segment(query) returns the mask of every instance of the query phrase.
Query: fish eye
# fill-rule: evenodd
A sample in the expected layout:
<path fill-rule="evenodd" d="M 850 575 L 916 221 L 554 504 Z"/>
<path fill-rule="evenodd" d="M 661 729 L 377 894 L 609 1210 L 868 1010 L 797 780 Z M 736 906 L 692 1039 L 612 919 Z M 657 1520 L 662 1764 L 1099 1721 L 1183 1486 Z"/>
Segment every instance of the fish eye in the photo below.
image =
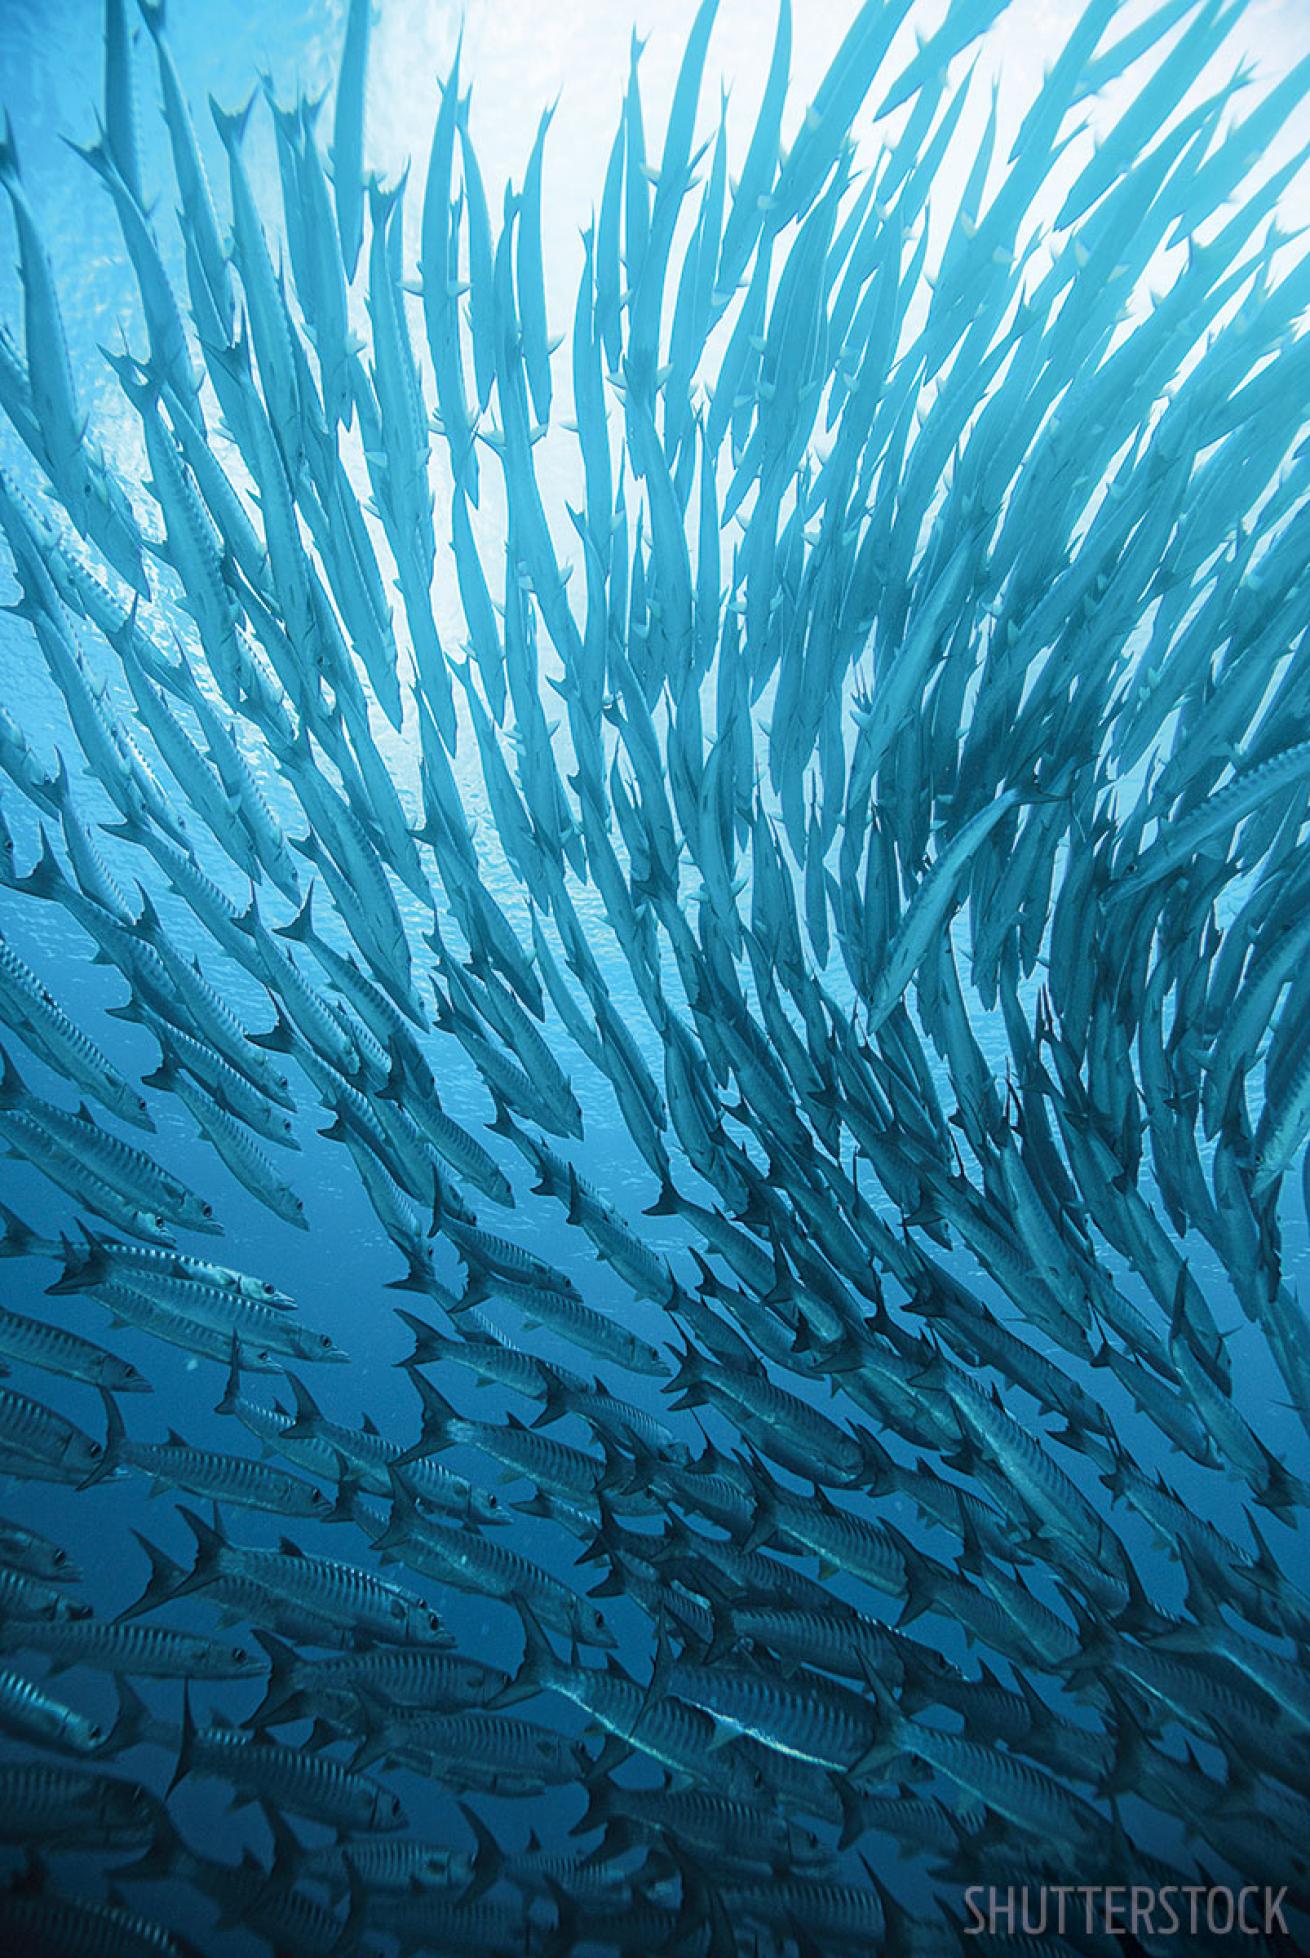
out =
<path fill-rule="evenodd" d="M 202 1201 L 201 1205 L 202 1215 L 207 1219 L 212 1219 L 213 1215 L 213 1206 L 207 1201 Z"/>
<path fill-rule="evenodd" d="M 92 1439 L 88 1444 L 88 1452 L 94 1458 L 98 1458 L 102 1452 L 102 1444 Z"/>
<path fill-rule="evenodd" d="M 104 1737 L 104 1730 L 102 1726 L 97 1723 L 89 1723 L 88 1728 L 88 1737 L 93 1742 L 100 1742 Z"/>
<path fill-rule="evenodd" d="M 393 1796 L 391 1799 L 391 1814 L 398 1817 L 403 1813 L 401 1803 L 398 1797 Z"/>
<path fill-rule="evenodd" d="M 428 1614 L 428 1627 L 434 1632 L 441 1630 L 441 1622 L 438 1614 L 435 1611 Z"/>
<path fill-rule="evenodd" d="M 249 1656 L 246 1648 L 239 1646 L 231 1648 L 231 1656 L 238 1663 L 245 1663 Z"/>
<path fill-rule="evenodd" d="M 320 1345 L 325 1348 L 331 1347 L 332 1343 L 330 1335 L 324 1334 L 320 1336 Z"/>
<path fill-rule="evenodd" d="M 62 1567 L 68 1561 L 67 1554 L 60 1548 L 56 1548 L 53 1554 L 52 1560 L 56 1568 Z"/>

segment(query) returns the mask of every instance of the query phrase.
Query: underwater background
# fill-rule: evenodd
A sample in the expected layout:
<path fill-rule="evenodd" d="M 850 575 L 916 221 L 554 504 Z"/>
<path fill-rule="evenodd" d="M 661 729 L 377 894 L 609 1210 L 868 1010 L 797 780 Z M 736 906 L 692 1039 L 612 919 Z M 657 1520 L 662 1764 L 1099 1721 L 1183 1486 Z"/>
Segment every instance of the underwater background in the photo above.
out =
<path fill-rule="evenodd" d="M 612 1655 L 546 1619 L 554 1660 L 642 1688 L 618 1723 L 588 1727 L 586 1683 L 525 1676 L 486 1719 L 584 1735 L 586 1752 L 488 1768 L 484 1735 L 428 1763 L 384 1732 L 385 1692 L 348 1710 L 311 1682 L 297 1719 L 259 1730 L 304 1757 L 364 1766 L 408 1817 L 407 1837 L 452 1853 L 400 1878 L 347 1856 L 333 1881 L 296 1869 L 333 1838 L 332 1799 L 301 1806 L 185 1751 L 183 1667 L 163 1680 L 82 1663 L 48 1678 L 39 1634 L 59 1605 L 23 1581 L 0 1607 L 4 1663 L 111 1737 L 39 1748 L 6 1686 L 0 1828 L 15 1872 L 8 1949 L 953 1950 L 1031 1948 L 958 1930 L 968 1884 L 1242 1881 L 1306 1900 L 1307 599 L 1300 166 L 1310 26 L 1295 4 L 797 6 L 779 91 L 773 11 L 382 6 L 370 28 L 363 156 L 393 188 L 408 166 L 389 254 L 366 199 L 343 360 L 359 393 L 334 423 L 324 333 L 281 399 L 238 222 L 226 366 L 196 326 L 152 30 L 111 5 L 127 41 L 142 195 L 202 403 L 202 443 L 259 542 L 286 483 L 299 550 L 320 568 L 302 644 L 288 592 L 303 589 L 271 547 L 261 593 L 161 382 L 119 205 L 68 142 L 90 145 L 107 111 L 104 9 L 0 0 L 0 89 L 84 417 L 61 470 L 43 469 L 17 426 L 2 429 L 2 1308 L 83 1335 L 150 1382 L 115 1397 L 130 1440 L 262 1459 L 228 1394 L 229 1339 L 188 1347 L 112 1313 L 87 1287 L 49 1295 L 82 1246 L 132 1240 L 145 1163 L 78 1184 L 48 1124 L 88 1103 L 30 973 L 124 1080 L 146 1088 L 152 1133 L 101 1098 L 92 1117 L 213 1206 L 223 1234 L 167 1228 L 190 1256 L 256 1275 L 293 1301 L 337 1363 L 240 1334 L 239 1392 L 292 1409 L 330 1520 L 220 1502 L 233 1543 L 273 1552 L 283 1538 L 401 1585 L 437 1611 L 455 1652 L 512 1678 L 523 1665 L 534 1573 L 581 1595 L 595 1581 Z M 0 1408 L 1 1516 L 64 1547 L 81 1578 L 67 1593 L 111 1620 L 151 1576 L 143 1536 L 178 1584 L 211 1520 L 203 1474 L 183 1457 L 86 1485 L 23 1411 Z M 293 140 L 329 151 L 345 8 L 169 1 L 168 40 L 228 246 L 230 166 L 206 99 L 232 112 L 265 80 L 276 103 L 327 101 Z M 447 1527 L 528 1560 L 516 1581 L 381 1562 L 368 1547 L 398 1505 L 364 1424 L 398 1450 L 418 1440 L 425 1377 L 457 1413 L 425 1406 L 433 1461 L 494 1499 L 500 1515 Z M 288 1619 L 280 1591 L 218 1615 L 204 1583 L 127 1623 L 233 1639 L 260 1677 L 190 1679 L 186 1721 L 247 1720 L 265 1696 L 254 1626 L 309 1654 L 378 1653 L 377 1630 Z M 427 251 L 433 125 L 454 63 L 471 106 L 449 143 L 445 356 L 481 419 L 453 445 L 417 269 Z M 244 1122 L 216 1016 L 204 1026 L 178 972 L 192 962 L 243 1030 L 287 1039 L 293 1154 Z M 285 159 L 262 91 L 236 147 L 294 323 L 314 239 L 340 261 L 307 200 L 287 236 Z M 333 555 L 327 483 L 355 499 L 382 577 L 398 713 L 389 715 Z M 151 1797 L 110 1845 L 84 1796 L 43 1837 L 19 1773 L 46 1764 L 140 1783 Z M 134 603 L 68 488 L 95 443 L 151 549 Z M 312 887 L 320 939 L 279 987 L 278 945 L 243 962 L 211 927 L 246 908 L 275 931 Z M 60 410 L 32 341 L 34 259 L 0 265 L 23 386 L 54 453 Z M 101 1395 L 14 1352 L 3 1387 L 106 1439 Z M 197 1120 L 241 1126 L 304 1206 L 300 1231 L 232 1173 Z M 602 1787 L 652 1788 L 669 1769 L 665 1819 L 570 1836 Z M 494 243 L 516 184 L 517 259 L 482 286 L 469 213 L 475 143 Z M 155 908 L 183 1039 L 150 996 L 143 905 Z M 568 1325 L 574 1286 L 585 1305 L 643 1344 L 635 1365 Z M 216 913 L 169 876 L 170 824 L 222 897 Z M 157 731 L 179 724 L 212 787 L 198 807 Z M 436 531 L 428 575 L 394 586 L 397 535 Z M 388 773 L 418 834 L 416 880 L 388 808 L 369 800 Z M 1022 247 L 969 254 L 1006 191 Z M 899 105 L 876 116 L 917 36 L 942 34 Z M 390 1043 L 341 1003 L 339 963 L 352 960 Z M 539 319 L 526 176 L 541 117 Z M 473 1151 L 433 1139 L 421 1063 Z M 603 285 L 605 200 L 622 205 L 622 280 Z M 557 1459 L 497 1439 L 546 1408 Z M 273 447 L 231 429 L 243 388 L 266 407 Z M 452 1349 L 496 1334 L 529 1357 L 478 1367 Z M 232 1286 L 205 1290 L 205 1328 L 241 1321 Z M 915 1640 L 912 1691 L 870 1622 Z M 387 378 L 398 315 L 421 391 Z M 431 1362 L 408 1370 L 415 1336 L 396 1307 L 436 1328 Z M 698 1506 L 691 1462 L 707 1458 L 726 1483 Z M 452 506 L 469 493 L 474 542 L 452 549 Z M 668 1750 L 655 1706 L 693 1709 Z M 1131 334 L 1161 323 L 1144 354 L 1109 368 Z M 683 1813 L 688 1790 L 742 1806 Z M 1122 1948 L 1101 1930 L 1050 1949 Z"/>

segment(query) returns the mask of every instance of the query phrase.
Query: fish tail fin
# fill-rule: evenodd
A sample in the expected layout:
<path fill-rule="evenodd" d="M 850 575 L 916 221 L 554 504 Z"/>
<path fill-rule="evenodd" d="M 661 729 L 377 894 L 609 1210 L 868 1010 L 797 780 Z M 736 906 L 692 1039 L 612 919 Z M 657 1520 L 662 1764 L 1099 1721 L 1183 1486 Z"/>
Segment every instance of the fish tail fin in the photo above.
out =
<path fill-rule="evenodd" d="M 182 1723 L 177 1762 L 166 1792 L 166 1796 L 171 1794 L 189 1772 L 194 1748 L 196 1729 L 190 1701 L 190 1682 L 187 1678 L 183 1683 Z"/>
<path fill-rule="evenodd" d="M 387 1042 L 388 1063 L 386 1080 L 376 1092 L 378 1098 L 403 1107 L 405 1103 L 408 1078 L 404 1056 L 397 1037 L 393 1034 Z M 283 928 L 288 935 L 299 926 L 301 918 L 307 915 L 313 888 L 311 883 L 302 911 L 289 927 Z"/>
<path fill-rule="evenodd" d="M 404 192 L 408 171 L 391 187 L 385 186 L 375 172 L 368 176 L 367 191 L 371 221 L 375 232 L 385 231 L 389 226 L 392 212 Z"/>
<path fill-rule="evenodd" d="M 674 1376 L 665 1384 L 663 1391 L 670 1395 L 678 1394 L 680 1398 L 674 1403 L 675 1408 L 692 1408 L 702 1404 L 708 1397 L 705 1386 L 703 1356 L 693 1347 L 687 1344 L 678 1355 L 678 1365 Z"/>
<path fill-rule="evenodd" d="M 222 1397 L 216 1405 L 215 1412 L 221 1414 L 234 1414 L 240 1396 L 241 1378 L 241 1352 L 239 1338 L 234 1331 L 231 1342 L 229 1368 Z"/>
<path fill-rule="evenodd" d="M 395 1308 L 397 1315 L 411 1332 L 415 1342 L 414 1353 L 394 1364 L 407 1368 L 427 1364 L 440 1358 L 444 1349 L 443 1336 L 433 1327 L 416 1315 L 402 1308 Z"/>
<path fill-rule="evenodd" d="M 158 1036 L 161 1042 L 161 1057 L 158 1066 L 142 1078 L 142 1085 L 163 1092 L 172 1092 L 176 1086 L 179 1075 L 179 1066 L 173 1050 L 164 1044 L 164 1036 Z"/>
<path fill-rule="evenodd" d="M 388 1732 L 389 1709 L 385 1700 L 358 1681 L 353 1689 L 358 1705 L 358 1713 L 362 1730 L 357 1747 L 350 1757 L 350 1767 L 353 1772 L 361 1772 L 385 1757 L 389 1753 L 391 1744 Z"/>
<path fill-rule="evenodd" d="M 77 1247 L 62 1232 L 60 1241 L 64 1267 L 60 1277 L 46 1288 L 47 1295 L 54 1296 L 92 1291 L 110 1276 L 111 1268 L 109 1255 L 104 1242 L 83 1223 L 81 1227 L 86 1240 L 85 1249 Z"/>
<path fill-rule="evenodd" d="M 1109 1703 L 1111 1717 L 1108 1723 L 1113 1741 L 1113 1761 L 1100 1782 L 1097 1792 L 1102 1799 L 1110 1799 L 1119 1794 L 1134 1793 L 1140 1784 L 1140 1774 L 1147 1743 L 1141 1723 L 1122 1692 L 1108 1676 L 1099 1683 Z"/>
<path fill-rule="evenodd" d="M 712 1630 L 710 1643 L 706 1649 L 702 1663 L 707 1666 L 712 1665 L 723 1659 L 739 1645 L 740 1638 L 732 1618 L 730 1606 L 721 1598 L 711 1597 L 709 1601 Z"/>
<path fill-rule="evenodd" d="M 544 1428 L 563 1418 L 572 1411 L 572 1401 L 565 1383 L 552 1373 L 548 1373 L 546 1391 L 542 1408 L 529 1425 L 534 1429 Z"/>
<path fill-rule="evenodd" d="M 438 1451 L 448 1444 L 450 1423 L 457 1418 L 455 1411 L 436 1387 L 422 1373 L 411 1371 L 410 1377 L 419 1395 L 421 1406 L 421 1427 L 419 1439 L 394 1460 L 397 1468 Z"/>
<path fill-rule="evenodd" d="M 21 176 L 11 119 L 6 109 L 0 127 L 0 182 L 7 187 L 15 186 L 21 182 Z"/>
<path fill-rule="evenodd" d="M 90 1470 L 78 1485 L 79 1489 L 85 1489 L 112 1476 L 121 1461 L 126 1435 L 125 1426 L 114 1396 L 105 1389 L 100 1388 L 106 1422 L 106 1438 L 100 1453 Z"/>
<path fill-rule="evenodd" d="M 583 1814 L 568 1832 L 570 1838 L 588 1834 L 597 1828 L 608 1828 L 613 1820 L 612 1815 L 613 1789 L 608 1779 L 589 1779 L 585 1784 L 587 1806 Z"/>
<path fill-rule="evenodd" d="M 101 1756 L 110 1758 L 150 1739 L 151 1715 L 142 1698 L 122 1675 L 117 1675 L 115 1681 L 118 1699 L 118 1711 L 109 1733 L 96 1751 Z"/>
<path fill-rule="evenodd" d="M 933 1567 L 929 1560 L 910 1553 L 913 1547 L 888 1525 L 889 1534 L 896 1536 L 904 1557 L 906 1574 L 906 1587 L 904 1603 L 895 1623 L 896 1629 L 902 1630 L 925 1613 L 937 1609 L 937 1599 L 933 1576 Z"/>
<path fill-rule="evenodd" d="M 10 1208 L 0 1201 L 0 1223 L 3 1227 L 3 1233 L 0 1237 L 0 1258 L 25 1256 L 38 1241 L 35 1232 Z"/>
<path fill-rule="evenodd" d="M 316 935 L 313 928 L 312 907 L 314 885 L 311 879 L 301 908 L 287 925 L 272 927 L 276 935 L 300 943 L 312 944 Z"/>
<path fill-rule="evenodd" d="M 534 1696 L 557 1670 L 557 1663 L 541 1623 L 522 1593 L 514 1592 L 509 1600 L 518 1612 L 524 1628 L 524 1655 L 518 1670 L 502 1689 L 485 1703 L 488 1711 L 496 1710 Z"/>
<path fill-rule="evenodd" d="M 102 346 L 100 351 L 112 369 L 132 403 L 139 409 L 148 407 L 159 397 L 159 386 L 149 367 L 128 353 L 119 354 Z M 104 177 L 113 169 L 102 146 L 78 151 Z"/>
<path fill-rule="evenodd" d="M 412 1292 L 427 1295 L 433 1291 L 433 1277 L 431 1266 L 413 1245 L 397 1246 L 402 1250 L 407 1262 L 405 1277 L 387 1282 L 387 1289 Z"/>
<path fill-rule="evenodd" d="M 842 1820 L 838 1841 L 839 1852 L 850 1848 L 864 1835 L 866 1827 L 860 1795 L 849 1783 L 845 1775 L 832 1775 L 831 1782 L 841 1808 Z"/>
<path fill-rule="evenodd" d="M 196 1512 L 184 1505 L 179 1505 L 179 1513 L 196 1539 L 196 1553 L 191 1571 L 184 1576 L 177 1594 L 183 1595 L 202 1588 L 213 1578 L 227 1543 L 216 1506 L 213 1525 L 206 1523 Z"/>
<path fill-rule="evenodd" d="M 56 749 L 56 773 L 48 782 L 50 794 L 62 816 L 69 808 L 72 796 L 67 764 L 65 757 L 60 749 Z M 134 596 L 134 607 L 137 602 Z"/>
<path fill-rule="evenodd" d="M 388 1470 L 392 1511 L 387 1527 L 374 1542 L 375 1551 L 390 1550 L 404 1543 L 410 1535 L 418 1515 L 417 1498 L 411 1485 L 396 1464 L 390 1464 Z"/>
<path fill-rule="evenodd" d="M 485 1125 L 488 1131 L 518 1143 L 523 1133 L 513 1119 L 508 1107 L 501 1096 L 496 1094 L 494 1098 L 496 1112 L 493 1121 Z"/>
<path fill-rule="evenodd" d="M 473 1857 L 473 1874 L 469 1883 L 458 1899 L 458 1906 L 463 1909 L 476 1901 L 499 1881 L 503 1868 L 504 1858 L 499 1844 L 488 1827 L 466 1802 L 460 1801 L 458 1805 L 466 1824 L 474 1836 L 476 1845 Z"/>
<path fill-rule="evenodd" d="M 1254 1494 L 1254 1501 L 1285 1520 L 1292 1520 L 1292 1512 L 1307 1499 L 1307 1485 L 1287 1469 L 1257 1437 L 1256 1445 L 1262 1459 L 1263 1469 L 1263 1484 Z"/>
<path fill-rule="evenodd" d="M 273 1851 L 268 1877 L 269 1887 L 283 1896 L 294 1888 L 304 1856 L 304 1846 L 291 1827 L 286 1817 L 270 1801 L 263 1801 L 260 1805 L 272 1837 Z"/>
<path fill-rule="evenodd" d="M 655 1202 L 644 1209 L 642 1214 L 649 1217 L 657 1217 L 680 1214 L 682 1203 L 682 1199 L 668 1175 L 662 1179 L 659 1194 Z"/>
<path fill-rule="evenodd" d="M 60 900 L 70 889 L 69 883 L 54 853 L 47 834 L 43 826 L 38 858 L 31 871 L 22 877 L 14 879 L 11 888 L 22 893 L 50 900 Z"/>
<path fill-rule="evenodd" d="M 615 1817 L 604 1824 L 602 1840 L 581 1859 L 584 1866 L 596 1866 L 612 1862 L 630 1853 L 645 1842 L 646 1837 L 634 1822 L 625 1817 Z"/>
<path fill-rule="evenodd" d="M 471 1309 L 487 1301 L 492 1295 L 492 1289 L 488 1275 L 485 1271 L 475 1266 L 469 1266 L 463 1292 L 452 1310 L 461 1311 Z"/>
<path fill-rule="evenodd" d="M 289 1022 L 279 1004 L 275 1002 L 275 1025 L 265 1033 L 247 1033 L 247 1039 L 255 1046 L 269 1052 L 290 1053 L 295 1051 L 295 1038 Z"/>
<path fill-rule="evenodd" d="M 282 1639 L 260 1628 L 254 1628 L 252 1635 L 268 1658 L 269 1668 L 263 1699 L 250 1717 L 250 1726 L 255 1729 L 270 1723 L 273 1715 L 287 1707 L 296 1690 L 294 1686 L 295 1668 L 300 1663 L 299 1654 Z"/>
<path fill-rule="evenodd" d="M 0 1045 L 0 1108 L 13 1108 L 21 1105 L 27 1097 L 27 1090 L 7 1049 Z"/>
<path fill-rule="evenodd" d="M 224 111 L 211 94 L 209 101 L 211 113 L 221 141 L 231 157 L 240 150 L 257 90 L 253 88 L 244 105 L 236 111 Z"/>
<path fill-rule="evenodd" d="M 109 151 L 104 128 L 97 117 L 97 136 L 90 144 L 80 144 L 66 136 L 62 139 L 67 147 L 91 167 L 104 183 L 111 185 L 122 182 L 121 175 L 114 160 Z"/>
<path fill-rule="evenodd" d="M 311 1393 L 300 1378 L 288 1370 L 286 1376 L 295 1398 L 295 1418 L 291 1426 L 283 1431 L 283 1438 L 311 1438 L 322 1426 L 322 1413 Z"/>
<path fill-rule="evenodd" d="M 136 934 L 152 944 L 156 942 L 162 934 L 162 924 L 157 910 L 149 894 L 138 880 L 137 887 L 140 900 L 140 909 L 131 928 Z"/>
<path fill-rule="evenodd" d="M 363 1488 L 358 1472 L 352 1472 L 344 1456 L 339 1451 L 335 1451 L 337 1463 L 337 1490 L 331 1510 L 322 1519 L 326 1523 L 341 1522 L 353 1522 L 359 1520 L 358 1500 Z"/>
<path fill-rule="evenodd" d="M 117 1622 L 124 1622 L 151 1610 L 176 1595 L 186 1576 L 184 1569 L 142 1533 L 134 1529 L 133 1534 L 150 1562 L 150 1576 L 139 1598 L 119 1613 Z"/>
<path fill-rule="evenodd" d="M 873 1707 L 875 1718 L 875 1735 L 859 1758 L 847 1771 L 848 1779 L 853 1782 L 882 1768 L 902 1751 L 902 1735 L 906 1722 L 906 1717 L 885 1684 L 879 1677 L 862 1650 L 857 1646 L 856 1654 Z"/>

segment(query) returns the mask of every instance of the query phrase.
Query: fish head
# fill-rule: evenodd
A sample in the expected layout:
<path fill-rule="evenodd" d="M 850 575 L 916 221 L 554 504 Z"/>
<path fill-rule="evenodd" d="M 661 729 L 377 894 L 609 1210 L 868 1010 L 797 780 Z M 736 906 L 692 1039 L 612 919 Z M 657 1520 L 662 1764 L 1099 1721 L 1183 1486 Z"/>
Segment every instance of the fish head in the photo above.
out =
<path fill-rule="evenodd" d="M 305 1361 L 329 1364 L 342 1364 L 348 1361 L 349 1355 L 336 1344 L 331 1335 L 325 1332 L 306 1333 L 297 1339 L 298 1357 Z"/>
<path fill-rule="evenodd" d="M 474 1873 L 473 1860 L 467 1853 L 434 1847 L 427 1850 L 410 1865 L 409 1872 L 412 1883 L 421 1888 L 445 1888 L 465 1885 L 471 1881 Z"/>
<path fill-rule="evenodd" d="M 90 1436 L 75 1434 L 69 1437 L 62 1454 L 63 1463 L 71 1472 L 76 1471 L 80 1481 L 121 1479 L 127 1471 L 120 1465 L 105 1466 L 105 1446 Z"/>
<path fill-rule="evenodd" d="M 399 1831 L 407 1826 L 408 1818 L 400 1798 L 386 1790 L 379 1788 L 373 1802 L 372 1827 L 384 1831 Z"/>
<path fill-rule="evenodd" d="M 407 1606 L 397 1600 L 400 1612 L 405 1621 L 406 1636 L 412 1642 L 433 1645 L 447 1646 L 453 1643 L 450 1634 L 446 1631 L 439 1613 L 432 1607 L 420 1602 Z"/>
<path fill-rule="evenodd" d="M 265 1669 L 258 1655 L 242 1642 L 233 1642 L 228 1644 L 212 1643 L 207 1646 L 207 1657 L 205 1669 L 210 1672 L 211 1676 L 224 1678 L 257 1676 Z"/>
<path fill-rule="evenodd" d="M 573 1624 L 572 1628 L 579 1641 L 601 1650 L 610 1651 L 617 1649 L 618 1640 L 598 1609 L 579 1599 L 572 1613 Z"/>
<path fill-rule="evenodd" d="M 827 1867 L 832 1861 L 833 1851 L 814 1829 L 793 1820 L 787 1823 L 787 1840 L 789 1857 L 796 1866 L 804 1868 Z"/>
<path fill-rule="evenodd" d="M 289 1308 L 296 1302 L 287 1294 L 280 1290 L 272 1281 L 244 1274 L 237 1274 L 237 1289 L 244 1295 L 259 1301 Z"/>
<path fill-rule="evenodd" d="M 110 1737 L 109 1730 L 101 1723 L 71 1711 L 63 1723 L 63 1739 L 76 1753 L 89 1754 L 103 1748 Z"/>

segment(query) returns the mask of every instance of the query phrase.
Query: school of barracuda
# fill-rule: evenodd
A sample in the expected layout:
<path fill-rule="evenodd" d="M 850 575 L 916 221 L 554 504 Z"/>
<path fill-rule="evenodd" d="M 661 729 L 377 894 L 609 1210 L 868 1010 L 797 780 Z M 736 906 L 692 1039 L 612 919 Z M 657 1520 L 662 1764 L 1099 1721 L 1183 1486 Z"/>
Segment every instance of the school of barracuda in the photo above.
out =
<path fill-rule="evenodd" d="M 12 698 L 1 714 L 0 1141 L 51 1182 L 56 1225 L 5 1204 L 2 1275 L 41 1260 L 50 1316 L 1 1311 L 0 1833 L 18 1869 L 0 1898 L 0 1944 L 26 1954 L 221 1949 L 223 1925 L 276 1952 L 1157 1952 L 1162 1935 L 962 1933 L 968 1884 L 1252 1882 L 1310 1907 L 1310 1587 L 1303 1583 L 1310 1345 L 1284 1236 L 1310 1196 L 1310 337 L 1310 259 L 1289 254 L 1278 212 L 1309 151 L 1272 148 L 1305 112 L 1310 55 L 1273 86 L 1215 64 L 1244 0 L 1162 0 L 1147 18 L 1088 0 L 1006 152 L 992 109 L 930 260 L 927 222 L 998 0 L 864 4 L 804 115 L 785 104 L 794 20 L 783 0 L 762 100 L 741 144 L 701 104 L 716 0 L 695 16 L 661 142 L 648 139 L 634 55 L 567 326 L 542 253 L 548 110 L 499 211 L 483 187 L 460 59 L 442 83 L 425 183 L 379 182 L 365 164 L 369 0 L 351 0 L 334 103 L 270 103 L 283 208 L 260 211 L 245 160 L 250 115 L 211 102 L 229 179 L 211 190 L 159 0 L 107 0 L 99 134 L 81 153 L 113 206 L 140 294 L 111 358 L 146 459 L 135 480 L 83 409 L 32 183 L 6 129 L 0 175 L 16 234 L 23 314 L 0 338 L 0 395 L 12 434 L 0 505 L 25 648 L 67 708 L 56 753 Z M 225 1171 L 289 1227 L 308 1227 L 295 1152 L 321 1110 L 377 1215 L 377 1284 L 360 1343 L 411 1338 L 412 1420 L 402 1433 L 333 1418 L 345 1353 L 286 1292 L 220 1258 Z M 194 1564 L 121 1530 L 140 1601 L 108 1615 L 39 1520 L 42 1486 L 133 1478 L 176 1493 Z M 52 906 L 66 911 L 159 1059 L 133 1082 L 10 939 Z M 659 1224 L 580 1173 L 581 1079 L 608 1084 Z M 173 1789 L 192 1776 L 226 1783 L 251 1832 L 236 1864 L 178 1827 Z M 490 1599 L 524 1654 L 515 1673 L 455 1647 L 446 1619 L 459 1592 Z M 160 1433 L 140 1395 L 161 1382 L 228 1417 L 230 1453 Z M 148 1133 L 172 1096 L 219 1160 L 194 1190 Z M 156 65 L 176 185 L 143 182 L 136 99 Z M 485 1131 L 448 1112 L 442 1077 L 475 1069 Z M 43 1400 L 41 1368 L 82 1384 L 83 1424 Z M 570 457 L 577 506 L 537 464 L 546 432 Z M 116 1721 L 78 1710 L 81 1681 L 115 1682 Z M 457 1795 L 463 1824 L 434 1832 L 423 1792 Z M 514 1412 L 472 1418 L 468 1388 L 490 1382 Z M 571 1260 L 541 1255 L 545 1217 L 567 1220 Z M 1097 145 L 1081 134 L 1091 104 L 1119 90 Z M 576 1370 L 540 1355 L 536 1327 L 575 1351 Z M 231 1003 L 252 982 L 268 1000 L 252 1024 Z"/>

